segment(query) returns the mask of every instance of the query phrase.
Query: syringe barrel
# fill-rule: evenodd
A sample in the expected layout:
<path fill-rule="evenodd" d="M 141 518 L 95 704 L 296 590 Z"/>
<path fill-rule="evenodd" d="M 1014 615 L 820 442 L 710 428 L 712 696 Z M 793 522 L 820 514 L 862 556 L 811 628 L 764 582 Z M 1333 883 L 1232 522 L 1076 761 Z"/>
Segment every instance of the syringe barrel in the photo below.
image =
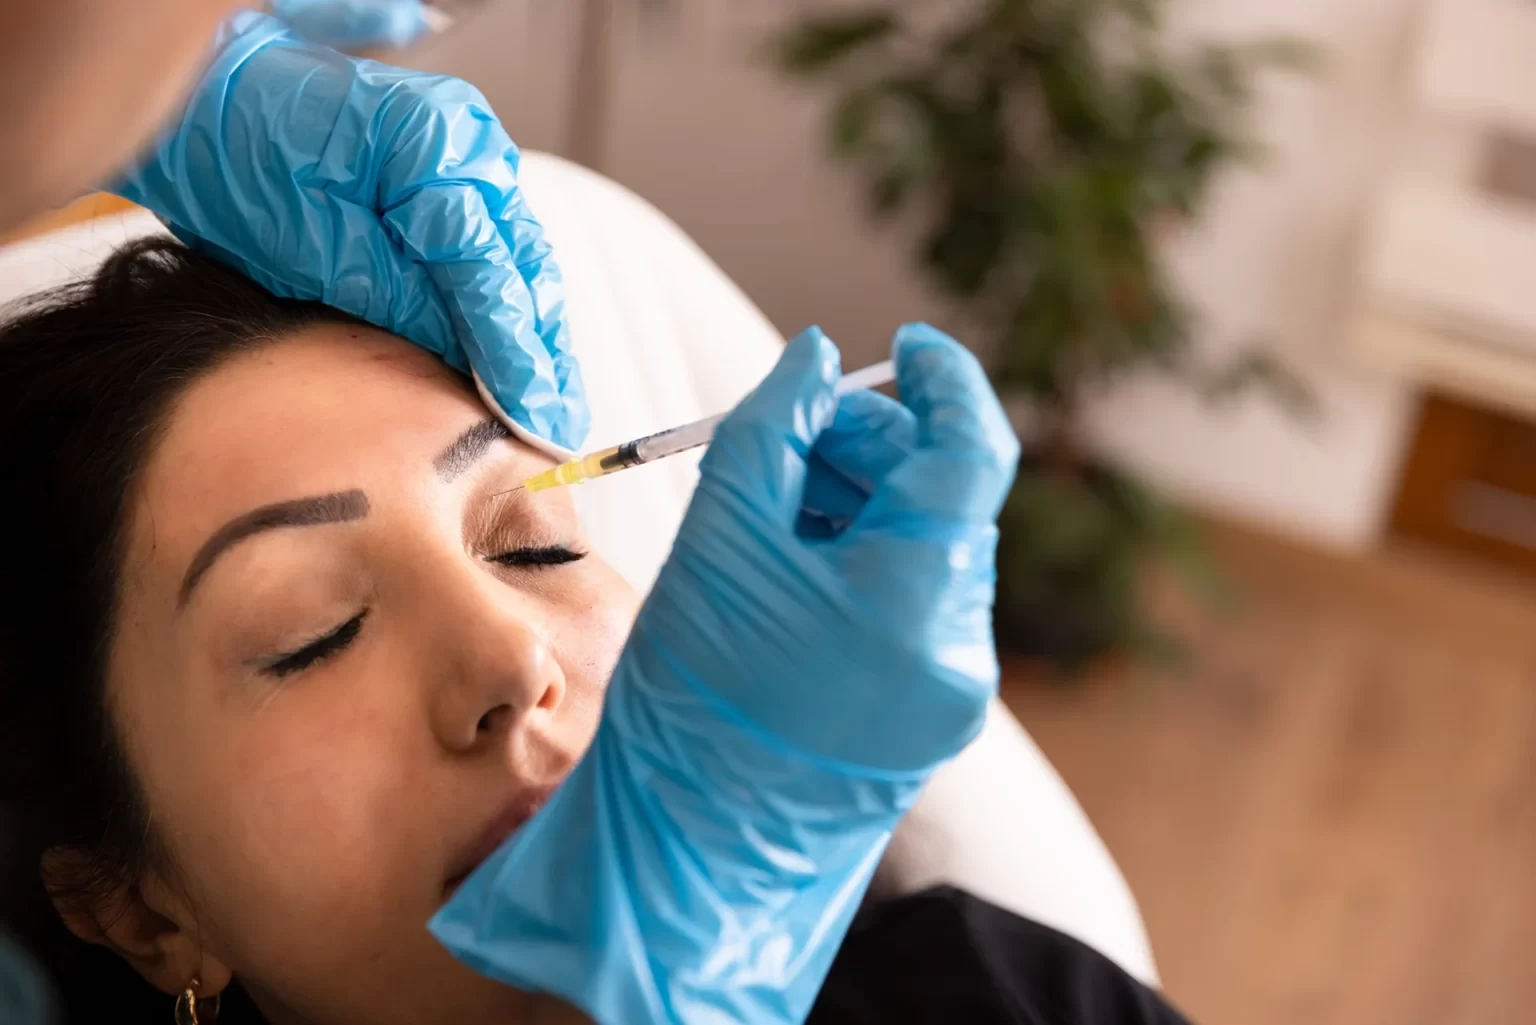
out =
<path fill-rule="evenodd" d="M 679 427 L 648 436 L 631 443 L 635 450 L 635 456 L 639 463 L 647 463 L 708 444 L 720 422 L 725 419 L 725 413 Z M 632 446 L 626 444 L 621 450 Z"/>
<path fill-rule="evenodd" d="M 601 453 L 600 474 L 589 474 L 586 479 L 645 464 L 706 445 L 710 442 L 717 427 L 730 414 L 720 414 L 678 427 L 656 433 Z M 840 396 L 852 391 L 886 384 L 894 378 L 894 366 L 887 360 L 844 376 L 837 384 L 835 393 Z"/>
<path fill-rule="evenodd" d="M 636 449 L 637 442 L 630 442 L 608 450 L 600 454 L 595 472 L 592 477 L 602 476 L 638 465 L 645 461 L 638 456 Z"/>

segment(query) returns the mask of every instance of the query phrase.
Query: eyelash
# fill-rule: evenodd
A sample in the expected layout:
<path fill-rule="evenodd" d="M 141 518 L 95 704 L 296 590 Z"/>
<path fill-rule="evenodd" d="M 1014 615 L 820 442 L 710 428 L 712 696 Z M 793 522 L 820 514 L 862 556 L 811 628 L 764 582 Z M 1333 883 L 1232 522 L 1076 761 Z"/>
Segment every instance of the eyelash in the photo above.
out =
<path fill-rule="evenodd" d="M 367 608 L 328 634 L 291 653 L 281 656 L 265 669 L 268 674 L 279 679 L 304 671 L 340 653 L 355 640 L 368 613 Z"/>
<path fill-rule="evenodd" d="M 511 568 L 545 569 L 570 564 L 584 559 L 587 553 L 575 550 L 562 545 L 520 547 L 501 554 L 488 557 L 487 561 Z"/>
<path fill-rule="evenodd" d="M 370 610 L 365 609 L 329 633 L 290 653 L 282 655 L 265 668 L 265 673 L 279 679 L 307 670 L 341 653 L 355 641 Z M 487 561 L 511 568 L 526 568 L 540 570 L 574 563 L 586 557 L 586 553 L 558 545 L 520 548 L 491 557 Z"/>

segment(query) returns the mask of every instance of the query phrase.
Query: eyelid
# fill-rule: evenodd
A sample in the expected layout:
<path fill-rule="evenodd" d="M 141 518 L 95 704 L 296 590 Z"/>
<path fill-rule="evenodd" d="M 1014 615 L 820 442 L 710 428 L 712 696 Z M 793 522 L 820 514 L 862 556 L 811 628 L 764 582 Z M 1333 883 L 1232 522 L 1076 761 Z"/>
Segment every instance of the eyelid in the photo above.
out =
<path fill-rule="evenodd" d="M 371 610 L 364 608 L 343 622 L 319 635 L 300 644 L 289 651 L 260 659 L 257 668 L 263 673 L 281 679 L 309 669 L 342 653 L 355 642 Z M 285 663 L 304 663 L 285 667 Z"/>
<path fill-rule="evenodd" d="M 525 495 L 494 494 L 472 512 L 466 526 L 466 540 L 471 551 L 487 561 L 499 561 L 511 554 L 558 550 L 568 553 L 578 553 L 575 558 L 583 557 L 586 553 L 574 525 L 547 506 L 534 505 Z M 576 561 L 568 556 L 559 562 Z"/>

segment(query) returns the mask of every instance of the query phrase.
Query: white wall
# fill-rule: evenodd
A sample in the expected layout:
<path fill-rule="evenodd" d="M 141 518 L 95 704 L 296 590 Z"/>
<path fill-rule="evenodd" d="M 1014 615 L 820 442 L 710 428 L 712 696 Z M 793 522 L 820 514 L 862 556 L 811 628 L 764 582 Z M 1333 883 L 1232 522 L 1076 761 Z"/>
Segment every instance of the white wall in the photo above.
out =
<path fill-rule="evenodd" d="M 1238 173 L 1221 188 L 1199 229 L 1175 247 L 1174 258 L 1188 293 L 1204 314 L 1203 343 L 1212 353 L 1255 336 L 1267 339 L 1310 378 L 1324 404 L 1325 420 L 1314 433 L 1299 431 L 1271 408 L 1255 401 L 1227 411 L 1207 411 L 1158 381 L 1137 385 L 1104 405 L 1096 419 L 1101 435 L 1112 448 L 1190 498 L 1342 546 L 1362 546 L 1375 537 L 1392 494 L 1413 407 L 1402 385 L 1361 368 L 1344 347 L 1344 321 L 1354 293 L 1359 234 L 1378 175 L 1405 136 L 1401 85 L 1411 52 L 1417 3 L 1407 0 L 1296 0 L 1284 5 L 1258 0 L 1181 0 L 1180 33 L 1238 35 L 1276 31 L 1305 36 L 1328 52 L 1328 65 L 1320 77 L 1272 83 L 1259 129 L 1272 148 L 1271 162 L 1260 171 Z"/>
<path fill-rule="evenodd" d="M 1358 231 L 1377 171 L 1393 154 L 1454 174 L 1464 162 L 1459 140 L 1432 135 L 1405 147 L 1400 97 L 1416 21 L 1418 0 L 1176 0 L 1177 35 L 1215 33 L 1242 35 L 1278 30 L 1309 37 L 1329 52 L 1329 67 L 1318 80 L 1277 84 L 1269 90 L 1262 127 L 1275 156 L 1264 172 L 1236 174 L 1220 191 L 1202 227 L 1175 245 L 1175 262 L 1204 317 L 1202 343 L 1213 351 L 1256 334 L 1266 337 L 1312 380 L 1327 409 L 1325 422 L 1309 435 L 1259 402 L 1220 411 L 1205 410 L 1182 391 L 1152 380 L 1105 399 L 1092 421 L 1105 446 L 1188 498 L 1328 543 L 1359 547 L 1374 538 L 1391 491 L 1413 403 L 1401 386 L 1361 369 L 1342 348 L 1342 320 L 1351 298 Z M 777 80 L 753 52 L 765 29 L 788 3 L 679 0 L 683 9 L 663 30 L 621 31 L 605 171 L 659 205 L 693 235 L 787 333 L 817 321 L 844 345 L 850 365 L 875 359 L 895 325 L 910 318 L 946 319 L 909 270 L 901 244 L 867 229 L 850 179 L 822 158 L 819 97 Z M 541 149 L 561 145 L 573 17 L 534 0 L 508 0 L 457 37 L 435 45 L 426 61 L 469 77 L 483 87 L 519 141 Z"/>
<path fill-rule="evenodd" d="M 578 2 L 558 0 L 496 0 L 400 61 L 412 67 L 453 74 L 473 82 L 486 94 L 509 133 L 524 148 L 557 152 L 564 146 L 567 99 L 571 85 Z"/>

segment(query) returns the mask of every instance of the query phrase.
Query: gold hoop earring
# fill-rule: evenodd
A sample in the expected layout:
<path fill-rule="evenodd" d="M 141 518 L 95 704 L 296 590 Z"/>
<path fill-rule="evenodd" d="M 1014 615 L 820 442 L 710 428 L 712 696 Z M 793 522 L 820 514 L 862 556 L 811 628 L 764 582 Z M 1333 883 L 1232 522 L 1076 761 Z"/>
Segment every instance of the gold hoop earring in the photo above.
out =
<path fill-rule="evenodd" d="M 175 1025 L 214 1025 L 218 1019 L 220 1000 L 219 995 L 201 999 L 198 994 L 201 984 L 199 979 L 194 978 L 179 995 L 175 1004 L 174 1017 Z"/>

